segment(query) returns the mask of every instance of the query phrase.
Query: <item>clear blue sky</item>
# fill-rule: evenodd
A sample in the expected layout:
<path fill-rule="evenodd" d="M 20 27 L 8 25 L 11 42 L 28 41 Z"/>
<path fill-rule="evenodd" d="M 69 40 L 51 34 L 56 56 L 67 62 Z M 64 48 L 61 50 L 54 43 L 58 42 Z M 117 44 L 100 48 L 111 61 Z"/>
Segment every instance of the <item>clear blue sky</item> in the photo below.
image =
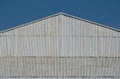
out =
<path fill-rule="evenodd" d="M 76 16 L 99 23 L 110 26 L 114 28 L 120 29 L 120 0 L 0 0 L 0 30 L 2 30 L 17 26 L 18 25 L 24 24 L 24 23 L 28 22 L 45 17 L 46 16 L 54 14 L 59 12 L 63 12 Z"/>

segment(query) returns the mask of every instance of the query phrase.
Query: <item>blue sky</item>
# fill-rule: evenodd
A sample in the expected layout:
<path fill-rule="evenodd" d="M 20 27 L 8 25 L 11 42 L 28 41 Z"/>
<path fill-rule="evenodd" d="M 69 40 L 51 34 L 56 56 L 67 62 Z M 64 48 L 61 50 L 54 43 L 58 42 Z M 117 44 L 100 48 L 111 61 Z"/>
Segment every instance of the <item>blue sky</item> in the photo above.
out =
<path fill-rule="evenodd" d="M 89 20 L 106 25 L 110 26 L 114 28 L 120 29 L 120 0 L 0 0 L 0 30 L 2 30 L 17 26 L 18 25 L 19 25 L 32 21 L 48 16 L 59 12 L 64 12 L 75 16 Z"/>

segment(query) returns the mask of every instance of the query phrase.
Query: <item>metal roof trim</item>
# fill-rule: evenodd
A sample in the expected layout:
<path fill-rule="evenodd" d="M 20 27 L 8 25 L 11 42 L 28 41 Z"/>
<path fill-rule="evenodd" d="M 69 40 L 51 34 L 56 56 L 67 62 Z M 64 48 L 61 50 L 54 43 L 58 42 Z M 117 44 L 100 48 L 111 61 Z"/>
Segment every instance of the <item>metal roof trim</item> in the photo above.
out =
<path fill-rule="evenodd" d="M 25 23 L 26 24 L 19 25 L 15 27 L 11 28 L 1 31 L 0 32 L 1 33 L 2 33 L 16 29 L 30 24 L 38 22 L 42 20 L 43 20 L 53 17 L 60 15 L 68 16 L 69 17 L 80 20 L 91 23 L 97 25 L 110 29 L 115 31 L 120 32 L 120 30 L 118 29 L 113 28 L 109 26 L 108 26 L 98 23 L 91 21 L 81 18 L 68 14 L 61 12 L 54 14 L 40 19 L 29 22 Z"/>
<path fill-rule="evenodd" d="M 66 16 L 80 20 L 90 23 L 104 27 L 115 31 L 120 32 L 120 30 L 115 28 L 113 28 L 109 26 L 98 23 L 88 20 L 81 18 L 68 14 L 62 12 L 61 14 Z"/>
<path fill-rule="evenodd" d="M 57 16 L 61 14 L 61 13 L 62 12 L 58 13 L 45 17 L 39 19 L 29 22 L 16 26 L 2 31 L 0 31 L 0 33 L 2 33 L 16 29 L 30 24 L 38 22 L 42 20 L 44 20 L 52 17 Z"/>

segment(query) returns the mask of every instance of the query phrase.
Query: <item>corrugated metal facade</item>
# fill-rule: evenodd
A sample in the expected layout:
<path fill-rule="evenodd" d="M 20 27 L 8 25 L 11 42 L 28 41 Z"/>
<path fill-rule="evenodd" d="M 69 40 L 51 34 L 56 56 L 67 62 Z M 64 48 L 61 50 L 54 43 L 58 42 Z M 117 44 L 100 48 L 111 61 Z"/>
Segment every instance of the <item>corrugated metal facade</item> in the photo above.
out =
<path fill-rule="evenodd" d="M 71 78 L 69 77 L 82 78 L 100 78 L 104 79 L 104 77 L 107 78 L 119 78 L 120 72 L 120 31 L 112 28 L 101 26 L 103 25 L 93 23 L 82 19 L 79 19 L 75 17 L 62 13 L 61 13 L 50 17 L 21 26 L 7 31 L 1 32 L 0 37 L 0 77 L 3 78 L 10 77 L 14 78 L 15 77 L 19 78 L 23 77 L 27 78 L 31 77 L 42 78 L 48 77 Z"/>

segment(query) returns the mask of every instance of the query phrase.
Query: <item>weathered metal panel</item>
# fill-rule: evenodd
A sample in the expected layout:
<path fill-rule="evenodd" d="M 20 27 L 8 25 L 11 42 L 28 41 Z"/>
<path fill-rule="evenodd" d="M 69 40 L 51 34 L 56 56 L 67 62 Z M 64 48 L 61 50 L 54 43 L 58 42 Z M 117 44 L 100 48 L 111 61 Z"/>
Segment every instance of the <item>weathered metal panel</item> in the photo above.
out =
<path fill-rule="evenodd" d="M 81 20 L 69 16 L 61 15 L 60 15 L 48 18 L 26 25 L 27 26 L 17 28 L 0 34 L 0 72 L 1 70 L 0 75 L 1 78 L 8 77 L 23 77 L 27 78 L 32 77 L 38 78 L 37 77 L 59 77 L 67 78 L 67 79 L 71 77 L 79 78 L 85 78 L 83 79 L 91 78 L 104 79 L 105 76 L 106 78 L 107 79 L 111 78 L 110 79 L 114 78 L 118 79 L 120 74 L 120 32 L 95 24 Z"/>
<path fill-rule="evenodd" d="M 120 33 L 117 32 L 110 29 L 106 28 L 96 25 L 79 20 L 62 15 L 57 16 L 53 17 L 28 25 L 27 26 L 12 30 L 1 34 L 0 40 L 1 44 L 0 43 L 1 51 L 1 55 L 6 56 L 29 56 L 52 56 L 53 54 L 59 56 L 105 56 L 103 57 L 107 56 L 111 57 L 112 56 L 120 56 L 119 51 L 119 47 L 120 49 L 119 43 Z"/>
<path fill-rule="evenodd" d="M 64 27 L 63 34 L 65 34 L 65 36 L 73 37 L 70 39 L 74 40 L 71 42 L 73 47 L 72 48 L 74 55 L 75 53 L 77 57 L 78 55 L 78 53 L 80 57 L 81 56 L 102 56 L 106 57 L 107 56 L 111 57 L 120 56 L 118 50 L 119 46 L 117 45 L 119 45 L 119 41 L 118 38 L 120 38 L 117 34 L 118 32 L 112 30 L 104 27 L 98 26 L 100 25 L 95 25 L 87 22 L 72 18 L 64 16 L 63 17 L 63 25 Z M 80 39 L 78 40 L 84 42 L 83 43 L 81 47 L 76 47 L 74 48 L 74 45 L 77 46 L 78 42 L 77 44 L 73 44 L 75 43 L 76 39 Z M 83 47 L 82 50 L 83 48 L 83 52 L 78 51 L 77 53 L 76 50 L 75 52 L 76 48 L 80 48 Z M 81 39 L 78 38 L 80 37 Z M 92 41 L 93 39 L 93 43 Z M 79 53 L 80 53 L 81 53 L 80 55 Z M 83 38 L 83 41 L 82 40 Z"/>
<path fill-rule="evenodd" d="M 3 33 L 2 32 L 1 39 L 1 43 L 0 47 L 3 48 L 0 50 L 2 55 L 5 56 L 9 55 L 12 56 L 53 56 L 53 55 L 58 56 L 99 56 L 103 56 L 116 57 L 120 56 L 119 51 L 119 42 L 120 34 L 117 32 L 110 29 L 106 28 L 83 21 L 69 17 L 63 15 L 59 15 L 59 16 L 52 17 L 26 26 Z"/>
<path fill-rule="evenodd" d="M 0 77 L 8 77 L 12 78 L 17 77 L 27 77 L 25 78 L 34 77 L 53 77 L 67 77 L 65 78 L 74 77 L 76 78 L 81 77 L 100 77 L 108 77 L 106 78 L 113 77 L 119 77 L 120 75 L 120 58 L 110 57 L 44 57 L 36 56 L 32 56 L 30 57 L 0 57 L 0 71 L 4 71 L 2 72 L 0 72 Z"/>

